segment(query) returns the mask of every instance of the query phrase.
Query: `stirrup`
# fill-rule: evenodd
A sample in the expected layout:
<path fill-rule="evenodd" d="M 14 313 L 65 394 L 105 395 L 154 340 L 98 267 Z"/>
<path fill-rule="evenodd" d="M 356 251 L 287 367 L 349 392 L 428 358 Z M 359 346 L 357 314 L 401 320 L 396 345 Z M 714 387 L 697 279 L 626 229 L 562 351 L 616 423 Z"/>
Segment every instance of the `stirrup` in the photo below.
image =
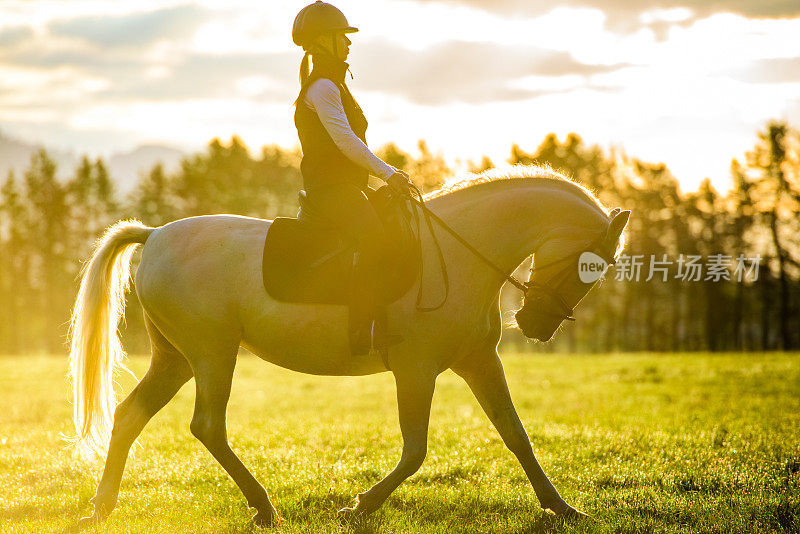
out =
<path fill-rule="evenodd" d="M 381 333 L 380 328 L 373 319 L 368 333 L 363 332 L 356 332 L 354 337 L 350 338 L 350 348 L 352 356 L 384 351 L 390 347 L 398 344 L 405 340 L 401 335 Z"/>
<path fill-rule="evenodd" d="M 379 356 L 387 370 L 391 372 L 388 356 L 388 347 L 398 344 L 404 340 L 402 336 L 394 334 L 381 334 L 376 331 L 377 321 L 373 319 L 370 331 L 371 344 L 369 354 L 372 357 Z"/>
<path fill-rule="evenodd" d="M 377 320 L 373 320 L 370 329 L 370 351 L 381 351 L 400 343 L 405 339 L 401 335 L 385 333 L 379 331 Z"/>

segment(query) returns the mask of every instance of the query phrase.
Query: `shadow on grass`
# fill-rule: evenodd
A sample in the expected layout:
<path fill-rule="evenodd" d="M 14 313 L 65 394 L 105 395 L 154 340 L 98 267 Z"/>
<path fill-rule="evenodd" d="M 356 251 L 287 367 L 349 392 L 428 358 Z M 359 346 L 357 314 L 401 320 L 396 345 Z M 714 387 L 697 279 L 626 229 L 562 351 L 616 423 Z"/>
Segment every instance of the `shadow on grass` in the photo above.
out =
<path fill-rule="evenodd" d="M 336 523 L 342 528 L 341 532 L 349 534 L 375 534 L 398 531 L 398 526 L 414 524 L 418 527 L 440 529 L 444 528 L 446 532 L 504 532 L 518 534 L 545 532 L 559 532 L 566 522 L 541 510 L 536 503 L 520 499 L 509 500 L 473 498 L 454 501 L 451 495 L 434 496 L 429 493 L 422 495 L 391 496 L 381 508 L 372 515 L 346 518 L 337 514 L 338 509 L 355 505 L 354 495 L 331 491 L 330 493 L 308 495 L 291 503 L 285 502 L 281 508 L 282 522 L 299 529 L 319 527 L 319 523 Z"/>
<path fill-rule="evenodd" d="M 543 532 L 559 532 L 569 530 L 576 525 L 590 525 L 598 523 L 590 519 L 569 520 L 557 517 L 551 513 L 543 511 L 536 502 L 524 498 L 502 499 L 487 498 L 479 496 L 467 496 L 456 501 L 449 495 L 440 497 L 429 494 L 424 496 L 400 497 L 391 497 L 385 505 L 390 510 L 402 512 L 413 522 L 423 527 L 441 528 L 446 524 L 446 532 L 467 533 L 479 532 L 490 533 L 529 534 Z"/>
<path fill-rule="evenodd" d="M 589 526 L 595 524 L 592 520 L 586 520 L 568 521 L 546 513 L 542 514 L 526 523 L 521 528 L 509 531 L 512 534 L 537 534 L 562 532 L 577 525 Z"/>
<path fill-rule="evenodd" d="M 55 507 L 50 504 L 46 505 L 22 504 L 22 505 L 5 508 L 0 509 L 0 524 L 7 524 L 7 522 L 16 523 L 33 520 L 45 520 L 62 519 L 72 517 L 76 512 L 75 506 L 67 506 Z"/>
<path fill-rule="evenodd" d="M 347 518 L 337 513 L 340 509 L 353 506 L 356 502 L 354 495 L 336 492 L 308 495 L 292 503 L 284 502 L 281 512 L 283 522 L 295 525 L 314 525 L 321 521 L 324 522 L 337 523 L 343 528 L 342 532 L 350 534 L 376 534 L 384 531 L 385 515 L 382 509 L 368 516 L 359 516 Z"/>
<path fill-rule="evenodd" d="M 318 494 L 307 495 L 300 500 L 297 504 L 305 510 L 321 510 L 328 511 L 332 510 L 335 512 L 342 508 L 355 505 L 355 495 L 336 492 L 329 493 L 320 495 Z"/>

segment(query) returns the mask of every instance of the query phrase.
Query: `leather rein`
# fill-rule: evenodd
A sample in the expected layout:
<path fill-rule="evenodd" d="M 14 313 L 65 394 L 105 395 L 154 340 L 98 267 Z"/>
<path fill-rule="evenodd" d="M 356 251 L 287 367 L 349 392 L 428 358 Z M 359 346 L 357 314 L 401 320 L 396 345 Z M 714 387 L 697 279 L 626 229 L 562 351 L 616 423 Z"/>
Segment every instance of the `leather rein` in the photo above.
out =
<path fill-rule="evenodd" d="M 415 209 L 411 209 L 415 222 L 419 254 L 419 278 L 420 282 L 416 302 L 416 310 L 423 312 L 428 312 L 440 309 L 445 303 L 449 295 L 449 279 L 445 260 L 431 221 L 434 221 L 445 230 L 474 255 L 499 274 L 508 282 L 523 292 L 524 297 L 528 295 L 532 289 L 540 290 L 547 294 L 561 309 L 563 319 L 574 321 L 573 311 L 574 307 L 569 306 L 557 290 L 563 281 L 563 277 L 566 272 L 565 268 L 560 269 L 549 279 L 543 283 L 534 283 L 532 279 L 535 270 L 553 266 L 579 256 L 585 251 L 591 251 L 601 257 L 610 265 L 615 263 L 614 255 L 600 249 L 604 236 L 603 234 L 578 251 L 540 266 L 534 266 L 532 261 L 529 282 L 524 282 L 503 270 L 460 235 L 426 206 L 422 193 L 414 184 L 409 183 L 410 190 L 416 193 L 417 198 L 410 194 L 408 198 L 423 211 L 425 221 L 436 248 L 445 289 L 443 300 L 435 306 L 428 307 L 422 306 L 423 257 L 421 251 L 421 239 L 419 215 Z M 558 278 L 558 284 L 554 287 L 549 286 Z"/>

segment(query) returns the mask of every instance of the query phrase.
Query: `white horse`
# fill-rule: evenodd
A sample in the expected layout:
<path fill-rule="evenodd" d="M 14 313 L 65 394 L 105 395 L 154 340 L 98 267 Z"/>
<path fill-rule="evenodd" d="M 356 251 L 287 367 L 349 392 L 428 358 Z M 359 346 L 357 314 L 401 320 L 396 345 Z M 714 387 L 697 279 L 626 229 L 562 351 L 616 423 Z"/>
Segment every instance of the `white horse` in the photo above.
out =
<path fill-rule="evenodd" d="M 272 300 L 262 286 L 261 256 L 270 221 L 230 215 L 191 217 L 154 229 L 133 221 L 121 221 L 106 230 L 84 272 L 71 323 L 71 366 L 78 451 L 107 453 L 105 468 L 94 499 L 94 514 L 78 522 L 76 530 L 104 519 L 114 508 L 128 451 L 146 424 L 190 378 L 195 377 L 196 399 L 190 429 L 235 481 L 250 506 L 256 509 L 255 523 L 271 524 L 278 515 L 265 490 L 229 446 L 226 431 L 226 407 L 240 345 L 267 361 L 298 372 L 321 375 L 365 375 L 387 371 L 379 355 L 351 356 L 348 345 L 346 306 L 291 304 Z M 563 500 L 534 456 L 529 438 L 514 408 L 497 351 L 501 333 L 499 293 L 505 279 L 440 228 L 437 232 L 450 276 L 450 295 L 442 308 L 425 314 L 415 308 L 416 285 L 387 309 L 389 322 L 406 340 L 389 350 L 389 366 L 395 378 L 403 449 L 397 467 L 342 512 L 356 515 L 375 511 L 400 484 L 419 469 L 425 457 L 431 401 L 437 376 L 449 367 L 463 377 L 527 475 L 543 509 L 565 516 L 582 515 Z M 557 174 L 535 167 L 514 167 L 505 174 L 487 173 L 429 195 L 429 208 L 505 272 L 511 273 L 533 252 L 535 256 L 532 292 L 543 289 L 544 293 L 526 298 L 537 305 L 525 335 L 547 341 L 592 286 L 579 280 L 577 255 L 586 250 L 606 250 L 609 260 L 616 253 L 629 212 L 607 212 L 590 192 Z M 129 260 L 136 244 L 145 244 L 135 280 L 153 350 L 150 369 L 131 393 L 117 407 L 112 379 L 124 356 L 117 332 L 129 278 Z M 435 248 L 428 232 L 423 232 L 424 292 L 431 301 L 442 295 Z"/>

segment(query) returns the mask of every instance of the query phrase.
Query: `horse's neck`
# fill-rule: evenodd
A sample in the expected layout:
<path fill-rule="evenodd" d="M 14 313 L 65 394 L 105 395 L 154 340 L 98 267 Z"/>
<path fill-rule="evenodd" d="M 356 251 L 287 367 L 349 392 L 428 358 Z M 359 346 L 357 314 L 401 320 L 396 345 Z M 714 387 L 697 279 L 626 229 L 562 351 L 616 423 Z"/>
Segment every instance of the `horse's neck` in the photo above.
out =
<path fill-rule="evenodd" d="M 606 217 L 597 206 L 593 205 L 580 193 L 568 184 L 556 184 L 543 180 L 506 180 L 506 181 L 470 187 L 433 200 L 431 206 L 450 226 L 506 273 L 510 273 L 545 243 L 556 239 L 567 248 L 580 235 L 587 235 L 601 230 L 607 222 Z M 504 280 L 474 257 L 470 263 L 475 273 L 466 273 L 472 284 L 484 286 L 489 293 L 498 291 Z M 461 258 L 465 252 L 462 245 L 453 243 L 454 253 Z M 573 250 L 565 250 L 565 255 Z"/>

